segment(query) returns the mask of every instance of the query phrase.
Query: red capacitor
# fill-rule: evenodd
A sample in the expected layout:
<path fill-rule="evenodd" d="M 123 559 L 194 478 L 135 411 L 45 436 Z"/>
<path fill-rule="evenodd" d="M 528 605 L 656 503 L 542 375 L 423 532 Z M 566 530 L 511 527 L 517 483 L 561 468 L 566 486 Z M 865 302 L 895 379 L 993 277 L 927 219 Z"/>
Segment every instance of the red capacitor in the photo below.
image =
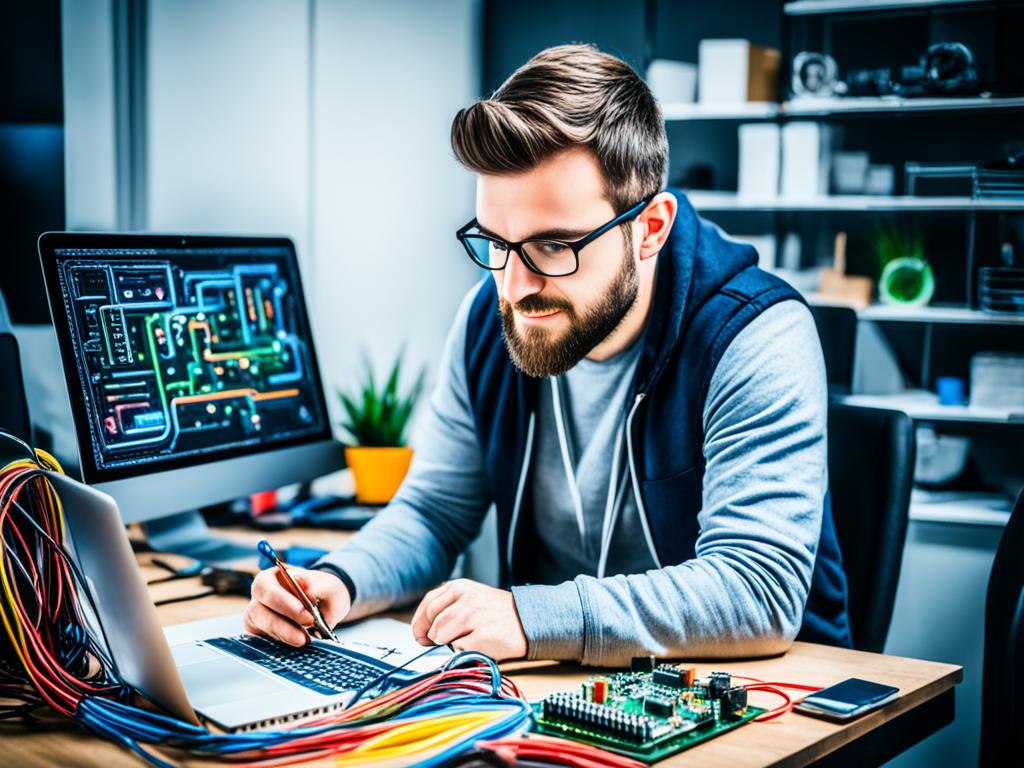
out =
<path fill-rule="evenodd" d="M 685 677 L 684 685 L 688 688 L 694 686 L 695 678 L 695 668 L 687 668 L 683 670 Z"/>
<path fill-rule="evenodd" d="M 604 704 L 607 696 L 607 682 L 604 680 L 595 680 L 593 687 L 593 701 L 597 704 Z"/>

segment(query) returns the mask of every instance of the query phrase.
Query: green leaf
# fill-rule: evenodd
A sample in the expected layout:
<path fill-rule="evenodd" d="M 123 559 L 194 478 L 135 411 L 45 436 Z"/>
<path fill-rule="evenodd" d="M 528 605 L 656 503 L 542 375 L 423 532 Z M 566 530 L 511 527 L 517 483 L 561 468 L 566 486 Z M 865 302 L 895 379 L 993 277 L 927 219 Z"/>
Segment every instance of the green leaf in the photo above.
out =
<path fill-rule="evenodd" d="M 404 446 L 406 430 L 414 408 L 424 387 L 426 372 L 425 368 L 420 370 L 411 388 L 403 395 L 400 391 L 401 366 L 404 350 L 396 358 L 382 389 L 377 388 L 369 355 L 364 351 L 363 359 L 364 379 L 354 394 L 336 390 L 344 412 L 344 418 L 340 425 L 360 446 Z"/>

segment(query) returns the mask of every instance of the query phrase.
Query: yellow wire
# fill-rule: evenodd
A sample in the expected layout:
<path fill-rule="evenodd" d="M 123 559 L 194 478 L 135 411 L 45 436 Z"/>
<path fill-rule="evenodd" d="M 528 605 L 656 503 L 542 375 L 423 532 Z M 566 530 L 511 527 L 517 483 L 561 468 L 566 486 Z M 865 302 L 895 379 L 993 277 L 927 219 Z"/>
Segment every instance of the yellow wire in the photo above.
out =
<path fill-rule="evenodd" d="M 19 613 L 16 608 L 16 601 L 6 566 L 6 559 L 0 556 L 0 579 L 5 599 L 0 611 L 0 618 L 27 675 L 35 681 L 26 658 L 27 644 Z M 50 453 L 39 449 L 35 449 L 37 460 L 23 459 L 12 461 L 0 470 L 0 475 L 4 475 L 11 471 L 21 468 L 38 469 L 40 465 L 64 473 L 59 463 Z M 48 481 L 46 487 L 51 503 L 56 502 L 56 509 L 62 537 L 64 532 L 63 517 L 59 498 Z M 7 610 L 12 611 L 9 619 Z"/>
<path fill-rule="evenodd" d="M 336 758 L 337 765 L 360 764 L 370 761 L 379 761 L 420 753 L 455 742 L 466 734 L 480 729 L 501 717 L 502 713 L 486 712 L 441 716 L 401 725 L 383 734 L 369 739 L 358 747 Z"/>

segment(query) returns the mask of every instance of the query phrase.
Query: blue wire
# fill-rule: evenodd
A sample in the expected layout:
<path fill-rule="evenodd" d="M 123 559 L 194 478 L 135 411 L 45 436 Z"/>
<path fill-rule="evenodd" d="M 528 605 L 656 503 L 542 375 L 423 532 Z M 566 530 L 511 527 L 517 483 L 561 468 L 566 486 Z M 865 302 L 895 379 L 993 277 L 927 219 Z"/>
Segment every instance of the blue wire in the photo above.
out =
<path fill-rule="evenodd" d="M 202 727 L 173 718 L 100 697 L 85 697 L 79 706 L 77 716 L 84 726 L 125 746 L 151 764 L 160 768 L 170 768 L 169 764 L 142 747 L 140 743 L 165 744 L 208 754 L 228 755 L 251 750 L 264 750 L 297 738 L 318 734 L 335 729 L 365 725 L 366 719 L 352 724 L 338 723 L 279 731 L 269 731 L 240 734 L 214 734 Z M 389 720 L 397 724 L 425 717 L 508 710 L 507 715 L 484 729 L 467 735 L 437 755 L 419 763 L 427 768 L 439 765 L 469 747 L 478 740 L 498 738 L 520 731 L 529 724 L 531 713 L 529 705 L 520 700 L 500 697 L 501 677 L 496 662 L 479 652 L 460 652 L 447 661 L 440 669 L 448 670 L 474 660 L 486 663 L 491 679 L 491 696 L 483 696 L 473 691 L 446 693 L 442 699 L 414 703 Z"/>

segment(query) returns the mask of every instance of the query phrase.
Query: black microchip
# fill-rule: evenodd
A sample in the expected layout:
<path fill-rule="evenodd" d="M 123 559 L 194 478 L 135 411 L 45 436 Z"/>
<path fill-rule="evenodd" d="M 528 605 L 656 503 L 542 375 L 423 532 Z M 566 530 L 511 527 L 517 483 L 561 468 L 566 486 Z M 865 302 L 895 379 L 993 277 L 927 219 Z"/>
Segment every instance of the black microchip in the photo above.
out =
<path fill-rule="evenodd" d="M 671 666 L 659 666 L 653 671 L 652 682 L 655 684 L 662 685 L 674 688 L 681 688 L 685 686 L 685 676 L 682 670 Z"/>
<path fill-rule="evenodd" d="M 654 656 L 640 656 L 631 658 L 631 672 L 652 672 L 655 668 L 656 661 Z"/>
<path fill-rule="evenodd" d="M 670 700 L 659 697 L 645 697 L 643 708 L 646 714 L 658 717 L 667 718 L 673 716 L 673 704 Z"/>
<path fill-rule="evenodd" d="M 721 711 L 724 716 L 731 716 L 745 709 L 747 705 L 747 690 L 740 686 L 729 689 L 722 697 L 721 704 Z"/>
<path fill-rule="evenodd" d="M 728 673 L 712 672 L 710 678 L 708 685 L 708 698 L 713 699 L 720 699 L 730 687 L 731 683 L 731 678 Z"/>

